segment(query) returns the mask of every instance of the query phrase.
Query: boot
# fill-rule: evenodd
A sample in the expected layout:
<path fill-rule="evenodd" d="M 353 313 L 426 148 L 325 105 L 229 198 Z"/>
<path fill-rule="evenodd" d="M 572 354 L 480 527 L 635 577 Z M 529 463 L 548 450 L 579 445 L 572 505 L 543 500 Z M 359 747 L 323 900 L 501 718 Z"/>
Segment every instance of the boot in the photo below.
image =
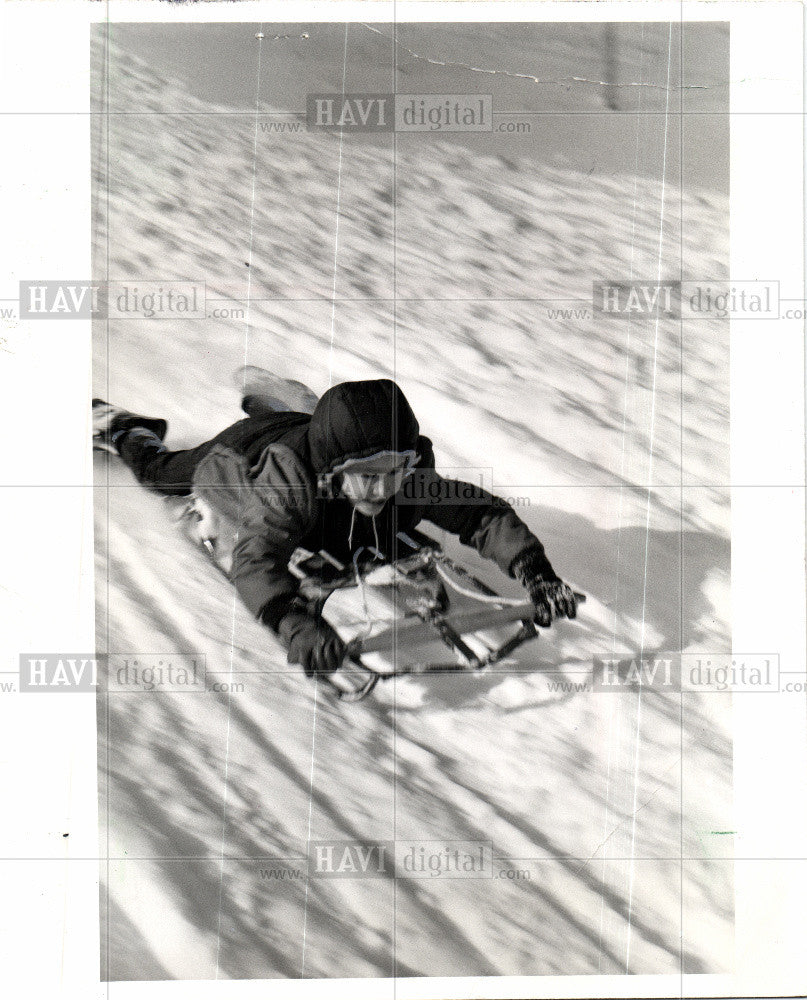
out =
<path fill-rule="evenodd" d="M 297 381 L 277 376 L 257 366 L 244 365 L 234 373 L 234 384 L 242 393 L 242 409 L 251 416 L 258 416 L 264 413 L 283 412 L 298 412 L 312 414 L 319 399 L 308 387 Z"/>
<path fill-rule="evenodd" d="M 93 447 L 115 454 L 119 454 L 119 445 L 124 435 L 134 428 L 144 428 L 154 433 L 162 441 L 167 433 L 167 423 L 164 419 L 144 417 L 108 403 L 96 397 L 92 402 L 93 432 Z"/>

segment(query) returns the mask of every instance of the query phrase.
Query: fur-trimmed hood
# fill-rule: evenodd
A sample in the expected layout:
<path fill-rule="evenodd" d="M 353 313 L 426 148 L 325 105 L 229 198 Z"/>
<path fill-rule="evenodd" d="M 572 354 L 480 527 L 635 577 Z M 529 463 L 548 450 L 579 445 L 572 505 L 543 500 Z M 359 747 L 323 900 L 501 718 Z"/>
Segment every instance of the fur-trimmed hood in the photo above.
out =
<path fill-rule="evenodd" d="M 419 424 L 403 392 L 393 381 L 385 379 L 341 383 L 328 390 L 321 398 L 314 411 L 308 429 L 308 440 L 312 467 L 317 474 L 327 473 L 347 460 L 363 458 L 384 451 L 408 451 L 416 448 L 419 435 Z"/>

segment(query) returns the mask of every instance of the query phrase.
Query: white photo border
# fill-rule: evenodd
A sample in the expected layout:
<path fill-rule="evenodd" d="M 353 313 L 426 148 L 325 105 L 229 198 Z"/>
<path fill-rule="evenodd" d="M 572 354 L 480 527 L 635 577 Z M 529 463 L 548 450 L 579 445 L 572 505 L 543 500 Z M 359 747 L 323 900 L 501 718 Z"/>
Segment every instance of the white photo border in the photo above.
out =
<path fill-rule="evenodd" d="M 756 861 L 736 861 L 736 971 L 729 975 L 373 979 L 345 980 L 99 983 L 97 760 L 95 699 L 45 696 L 36 699 L 0 698 L 6 819 L 0 842 L 6 901 L 17 908 L 3 931 L 8 950 L 2 978 L 23 993 L 53 997 L 198 998 L 299 997 L 380 998 L 774 996 L 806 992 L 802 931 L 807 924 L 807 768 L 807 714 L 800 698 L 734 698 L 736 854 Z M 11 0 L 0 7 L 0 28 L 6 40 L 3 98 L 5 188 L 13 193 L 4 221 L 2 299 L 16 299 L 18 281 L 32 274 L 71 278 L 90 274 L 90 211 L 89 28 L 99 22 L 264 21 L 730 21 L 731 28 L 731 273 L 733 280 L 776 277 L 789 297 L 804 302 L 803 183 L 803 6 L 797 2 L 487 3 L 287 2 L 195 3 Z M 1 671 L 12 673 L 20 649 L 94 649 L 93 496 L 87 401 L 90 390 L 90 322 L 48 322 L 4 324 L 1 387 L 6 416 L 9 483 L 5 488 L 4 522 L 20 526 L 6 541 L 5 598 L 11 616 Z M 731 345 L 732 529 L 733 646 L 738 651 L 776 650 L 792 672 L 805 671 L 805 587 L 804 320 L 733 323 Z M 59 434 L 46 468 L 36 441 L 52 441 Z"/>

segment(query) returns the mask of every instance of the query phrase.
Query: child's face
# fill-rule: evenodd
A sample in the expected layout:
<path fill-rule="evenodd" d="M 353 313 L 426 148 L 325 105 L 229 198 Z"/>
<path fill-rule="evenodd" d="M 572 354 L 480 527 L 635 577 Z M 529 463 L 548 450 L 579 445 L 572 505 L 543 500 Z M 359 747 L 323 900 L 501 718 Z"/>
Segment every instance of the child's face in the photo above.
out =
<path fill-rule="evenodd" d="M 398 492 L 408 471 L 407 456 L 391 454 L 351 464 L 350 470 L 342 473 L 341 494 L 349 500 L 358 512 L 366 516 L 374 516 L 381 512 L 388 500 Z"/>

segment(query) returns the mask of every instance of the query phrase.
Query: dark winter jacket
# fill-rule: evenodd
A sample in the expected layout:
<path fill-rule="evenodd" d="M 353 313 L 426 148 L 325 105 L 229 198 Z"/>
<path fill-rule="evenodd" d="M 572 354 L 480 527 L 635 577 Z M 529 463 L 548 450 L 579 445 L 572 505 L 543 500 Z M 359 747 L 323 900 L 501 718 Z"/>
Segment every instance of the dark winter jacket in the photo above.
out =
<path fill-rule="evenodd" d="M 289 559 L 298 546 L 315 553 L 323 549 L 347 565 L 355 552 L 376 543 L 388 557 L 395 558 L 397 532 L 411 532 L 423 519 L 459 537 L 460 541 L 496 563 L 509 576 L 514 559 L 527 549 L 540 549 L 540 543 L 509 505 L 478 487 L 441 478 L 436 471 L 431 440 L 419 434 L 418 423 L 402 392 L 389 379 L 338 384 L 323 395 L 312 416 L 285 412 L 243 420 L 234 447 L 216 446 L 198 467 L 194 482 L 195 491 L 232 526 L 230 576 L 246 606 L 275 630 L 297 593 L 298 581 L 288 570 Z M 331 481 L 332 470 L 348 459 L 366 457 L 385 450 L 404 451 L 411 449 L 418 453 L 416 470 L 374 520 L 355 512 L 349 501 L 338 496 L 338 481 Z"/>

